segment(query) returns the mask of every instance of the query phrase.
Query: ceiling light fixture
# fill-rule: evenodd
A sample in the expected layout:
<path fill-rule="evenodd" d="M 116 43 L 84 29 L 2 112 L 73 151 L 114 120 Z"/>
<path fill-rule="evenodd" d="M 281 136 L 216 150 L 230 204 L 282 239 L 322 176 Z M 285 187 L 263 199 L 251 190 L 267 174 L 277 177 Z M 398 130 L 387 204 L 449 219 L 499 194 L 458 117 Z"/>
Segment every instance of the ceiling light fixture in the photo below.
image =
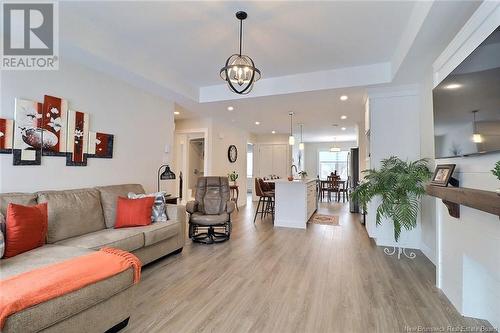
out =
<path fill-rule="evenodd" d="M 277 132 L 274 130 L 270 133 L 275 134 Z"/>
<path fill-rule="evenodd" d="M 342 95 L 341 97 L 340 95 L 340 100 L 343 101 L 344 101 L 348 100 L 348 96 L 346 95 Z"/>
<path fill-rule="evenodd" d="M 346 130 L 346 127 L 342 127 L 341 130 L 344 131 Z"/>
<path fill-rule="evenodd" d="M 261 122 L 257 121 L 256 120 L 255 125 L 260 125 L 260 123 Z"/>
<path fill-rule="evenodd" d="M 290 130 L 289 141 L 289 145 L 292 146 L 295 144 L 295 139 L 293 135 L 293 118 L 294 112 L 289 112 L 290 120 Z"/>
<path fill-rule="evenodd" d="M 180 112 L 178 111 L 174 111 L 174 115 L 180 115 Z"/>
<path fill-rule="evenodd" d="M 304 150 L 305 146 L 303 140 L 303 124 L 300 124 L 300 130 L 301 138 L 301 142 L 299 144 L 299 150 Z"/>
<path fill-rule="evenodd" d="M 339 152 L 341 151 L 339 147 L 336 147 L 335 143 L 336 139 L 334 136 L 333 141 L 333 145 L 330 149 L 330 152 Z"/>
<path fill-rule="evenodd" d="M 475 143 L 482 143 L 483 141 L 482 135 L 477 131 L 476 116 L 476 112 L 477 114 L 478 110 L 474 110 L 473 112 L 472 110 L 473 116 L 473 132 L 472 141 Z"/>
<path fill-rule="evenodd" d="M 234 107 L 232 106 L 228 106 L 227 109 L 229 111 L 233 111 L 234 109 Z"/>
<path fill-rule="evenodd" d="M 343 120 L 347 119 L 347 116 L 346 115 L 343 115 L 339 118 Z"/>
<path fill-rule="evenodd" d="M 221 78 L 227 82 L 231 91 L 238 94 L 247 94 L 252 90 L 254 83 L 260 79 L 262 73 L 255 66 L 253 60 L 248 56 L 242 54 L 242 23 L 247 17 L 247 13 L 243 11 L 239 11 L 236 13 L 236 17 L 240 22 L 239 47 L 239 53 L 231 55 L 226 61 L 225 66 L 220 71 Z"/>
<path fill-rule="evenodd" d="M 456 89 L 462 87 L 462 85 L 458 84 L 451 84 L 447 85 L 443 88 L 448 89 Z"/>

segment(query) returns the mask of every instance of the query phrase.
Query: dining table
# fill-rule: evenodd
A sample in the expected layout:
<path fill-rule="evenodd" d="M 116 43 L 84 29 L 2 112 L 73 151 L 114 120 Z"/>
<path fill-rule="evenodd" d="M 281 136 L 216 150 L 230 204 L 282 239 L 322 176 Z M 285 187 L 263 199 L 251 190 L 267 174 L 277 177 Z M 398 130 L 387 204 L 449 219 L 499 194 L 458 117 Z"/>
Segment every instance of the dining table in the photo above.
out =
<path fill-rule="evenodd" d="M 319 179 L 320 186 L 319 187 L 319 193 L 321 201 L 323 198 L 323 189 L 324 189 L 328 188 L 328 184 L 331 183 L 331 180 L 323 179 Z M 340 191 L 346 192 L 346 188 L 347 180 L 344 180 L 340 179 L 338 180 L 337 180 L 339 187 L 342 190 Z M 338 201 L 340 201 L 340 194 L 338 197 Z"/>

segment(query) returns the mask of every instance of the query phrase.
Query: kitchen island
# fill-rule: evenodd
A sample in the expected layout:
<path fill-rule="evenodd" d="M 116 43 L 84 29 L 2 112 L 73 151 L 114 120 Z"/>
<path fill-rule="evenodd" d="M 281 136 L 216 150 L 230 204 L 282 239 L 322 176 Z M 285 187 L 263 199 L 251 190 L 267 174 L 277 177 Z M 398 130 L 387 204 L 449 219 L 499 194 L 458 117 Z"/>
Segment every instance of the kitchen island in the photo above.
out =
<path fill-rule="evenodd" d="M 317 196 L 316 179 L 306 179 L 304 180 L 295 180 L 291 181 L 285 180 L 275 180 L 275 220 L 274 225 L 279 227 L 300 228 L 305 230 L 307 226 L 307 222 L 317 209 Z"/>

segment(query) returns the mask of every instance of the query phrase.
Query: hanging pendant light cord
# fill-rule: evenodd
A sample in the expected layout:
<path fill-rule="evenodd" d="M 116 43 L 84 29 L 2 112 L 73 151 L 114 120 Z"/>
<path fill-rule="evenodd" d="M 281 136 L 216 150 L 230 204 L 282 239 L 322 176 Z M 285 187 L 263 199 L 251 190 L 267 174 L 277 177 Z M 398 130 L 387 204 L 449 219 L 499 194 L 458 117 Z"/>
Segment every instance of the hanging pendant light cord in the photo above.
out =
<path fill-rule="evenodd" d="M 294 115 L 290 114 L 290 136 L 294 135 L 293 134 L 292 125 L 293 127 L 292 122 L 293 116 Z"/>
<path fill-rule="evenodd" d="M 241 57 L 242 51 L 242 24 L 243 20 L 240 19 L 240 34 L 239 49 L 239 54 Z"/>

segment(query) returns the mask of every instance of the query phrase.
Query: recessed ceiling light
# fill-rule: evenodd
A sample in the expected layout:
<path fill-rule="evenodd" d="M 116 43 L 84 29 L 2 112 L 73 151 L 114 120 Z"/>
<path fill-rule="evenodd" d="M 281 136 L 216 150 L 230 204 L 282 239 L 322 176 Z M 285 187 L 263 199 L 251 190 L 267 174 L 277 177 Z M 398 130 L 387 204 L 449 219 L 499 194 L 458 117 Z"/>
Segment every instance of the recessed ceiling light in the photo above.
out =
<path fill-rule="evenodd" d="M 339 118 L 343 120 L 347 119 L 347 116 L 346 115 L 343 115 Z"/>
<path fill-rule="evenodd" d="M 462 87 L 462 85 L 458 84 L 451 84 L 447 85 L 443 88 L 448 89 L 456 89 Z"/>
<path fill-rule="evenodd" d="M 346 127 L 342 127 L 341 130 L 344 131 L 346 130 Z"/>
<path fill-rule="evenodd" d="M 274 130 L 270 133 L 275 134 L 277 132 Z"/>
<path fill-rule="evenodd" d="M 174 111 L 174 115 L 180 115 L 180 112 L 178 111 Z"/>
<path fill-rule="evenodd" d="M 346 95 L 342 95 L 340 98 L 341 101 L 345 101 L 348 100 L 348 96 Z"/>
<path fill-rule="evenodd" d="M 261 122 L 257 121 L 256 120 L 255 125 L 260 125 L 260 123 Z"/>
<path fill-rule="evenodd" d="M 227 109 L 229 111 L 233 111 L 234 109 L 234 107 L 232 106 L 228 106 Z"/>

